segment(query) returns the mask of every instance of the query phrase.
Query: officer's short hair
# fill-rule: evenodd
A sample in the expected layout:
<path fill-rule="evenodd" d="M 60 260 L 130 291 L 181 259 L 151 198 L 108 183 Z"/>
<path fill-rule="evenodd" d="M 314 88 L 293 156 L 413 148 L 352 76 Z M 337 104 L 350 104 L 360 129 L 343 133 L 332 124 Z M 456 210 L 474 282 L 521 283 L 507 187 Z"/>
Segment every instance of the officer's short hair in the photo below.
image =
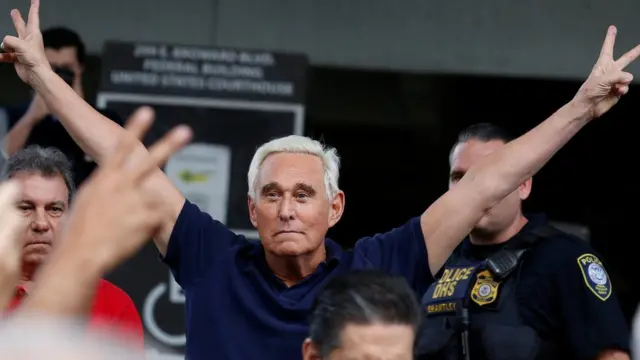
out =
<path fill-rule="evenodd" d="M 347 324 L 369 324 L 374 323 L 403 324 L 410 325 L 417 331 L 422 317 L 416 296 L 404 278 L 388 275 L 382 272 L 373 270 L 359 270 L 331 279 L 315 300 L 310 319 L 309 337 L 316 346 L 322 358 L 326 358 L 332 351 L 340 346 L 340 339 L 342 331 Z"/>
<path fill-rule="evenodd" d="M 69 196 L 68 200 L 70 204 L 75 190 L 75 186 L 72 175 L 72 165 L 70 161 L 59 149 L 51 147 L 42 147 L 33 145 L 19 150 L 8 158 L 3 173 L 3 179 L 9 179 L 20 173 L 32 173 L 41 175 L 46 177 L 61 176 L 64 180 L 67 187 Z"/>
<path fill-rule="evenodd" d="M 515 137 L 503 128 L 491 123 L 478 123 L 469 126 L 461 131 L 458 135 L 456 140 L 451 149 L 450 156 L 457 145 L 473 139 L 483 142 L 487 142 L 497 140 L 507 143 L 515 139 Z"/>

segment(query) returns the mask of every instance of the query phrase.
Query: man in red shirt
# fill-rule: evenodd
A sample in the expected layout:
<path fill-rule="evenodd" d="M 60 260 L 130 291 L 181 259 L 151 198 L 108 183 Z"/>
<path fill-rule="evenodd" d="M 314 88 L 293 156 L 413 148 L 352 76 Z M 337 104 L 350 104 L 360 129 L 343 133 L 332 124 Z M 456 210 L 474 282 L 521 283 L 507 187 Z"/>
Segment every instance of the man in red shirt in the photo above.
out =
<path fill-rule="evenodd" d="M 33 280 L 42 264 L 46 261 L 53 247 L 61 236 L 62 228 L 74 190 L 70 162 L 59 149 L 33 146 L 18 151 L 8 159 L 6 167 L 6 176 L 17 181 L 21 186 L 21 192 L 17 204 L 20 211 L 30 221 L 23 238 L 22 263 L 22 274 L 15 296 L 9 307 L 9 311 L 14 310 L 30 292 L 33 286 Z M 141 320 L 133 302 L 125 292 L 106 280 L 100 280 L 94 291 L 93 302 L 90 314 L 89 325 L 93 328 L 102 328 L 107 326 L 120 332 L 137 345 L 144 346 L 144 335 Z"/>

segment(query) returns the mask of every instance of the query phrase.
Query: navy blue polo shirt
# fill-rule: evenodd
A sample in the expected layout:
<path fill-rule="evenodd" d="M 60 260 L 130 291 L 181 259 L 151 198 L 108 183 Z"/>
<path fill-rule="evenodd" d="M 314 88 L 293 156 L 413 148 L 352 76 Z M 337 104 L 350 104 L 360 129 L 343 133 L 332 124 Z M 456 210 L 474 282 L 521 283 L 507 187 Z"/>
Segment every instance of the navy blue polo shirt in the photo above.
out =
<path fill-rule="evenodd" d="M 264 359 L 284 360 L 301 358 L 301 346 L 308 333 L 308 316 L 319 289 L 331 278 L 355 269 L 376 268 L 391 274 L 405 277 L 416 293 L 421 295 L 428 287 L 432 280 L 428 264 L 426 248 L 419 218 L 411 219 L 405 224 L 388 232 L 360 239 L 352 250 L 345 251 L 333 241 L 326 238 L 327 258 L 313 274 L 300 283 L 289 287 L 275 277 L 266 264 L 264 250 L 259 242 L 250 241 L 232 232 L 187 200 L 174 227 L 163 262 L 168 264 L 178 284 L 183 288 L 186 298 L 186 358 L 190 360 L 203 359 L 237 360 Z"/>

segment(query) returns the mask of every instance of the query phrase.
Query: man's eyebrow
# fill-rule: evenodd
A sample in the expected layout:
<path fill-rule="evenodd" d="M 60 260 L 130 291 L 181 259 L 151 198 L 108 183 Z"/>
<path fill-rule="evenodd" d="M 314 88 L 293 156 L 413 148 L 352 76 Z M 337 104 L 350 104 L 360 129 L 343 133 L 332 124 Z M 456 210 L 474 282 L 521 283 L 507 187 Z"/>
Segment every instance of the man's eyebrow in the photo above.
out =
<path fill-rule="evenodd" d="M 63 201 L 54 201 L 48 204 L 50 206 L 55 206 L 63 208 L 66 208 L 67 206 L 65 202 Z"/>
<path fill-rule="evenodd" d="M 273 182 L 271 182 L 269 183 L 264 185 L 261 189 L 261 194 L 265 195 L 267 193 L 271 191 L 280 189 L 280 187 L 277 183 Z"/>
<path fill-rule="evenodd" d="M 296 183 L 293 187 L 293 191 L 303 191 L 307 193 L 311 196 L 315 195 L 317 192 L 313 186 L 309 184 L 305 183 Z M 261 195 L 265 195 L 270 192 L 276 190 L 280 190 L 283 188 L 279 184 L 275 182 L 271 182 L 262 186 L 261 191 Z"/>
<path fill-rule="evenodd" d="M 294 187 L 294 189 L 299 190 L 301 190 L 308 193 L 308 194 L 312 196 L 316 194 L 316 191 L 313 186 L 303 183 L 296 183 Z"/>

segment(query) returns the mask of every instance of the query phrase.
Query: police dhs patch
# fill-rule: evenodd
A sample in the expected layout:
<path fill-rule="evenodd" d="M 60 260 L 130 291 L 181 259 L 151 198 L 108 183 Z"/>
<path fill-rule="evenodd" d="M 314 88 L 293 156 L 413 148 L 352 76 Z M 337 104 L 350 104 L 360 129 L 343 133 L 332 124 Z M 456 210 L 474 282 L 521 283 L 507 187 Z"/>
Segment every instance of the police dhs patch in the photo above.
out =
<path fill-rule="evenodd" d="M 577 260 L 579 265 L 585 282 L 587 286 L 594 294 L 597 297 L 603 301 L 607 300 L 610 296 L 612 292 L 612 287 L 606 271 L 601 261 L 593 254 L 583 254 Z"/>

